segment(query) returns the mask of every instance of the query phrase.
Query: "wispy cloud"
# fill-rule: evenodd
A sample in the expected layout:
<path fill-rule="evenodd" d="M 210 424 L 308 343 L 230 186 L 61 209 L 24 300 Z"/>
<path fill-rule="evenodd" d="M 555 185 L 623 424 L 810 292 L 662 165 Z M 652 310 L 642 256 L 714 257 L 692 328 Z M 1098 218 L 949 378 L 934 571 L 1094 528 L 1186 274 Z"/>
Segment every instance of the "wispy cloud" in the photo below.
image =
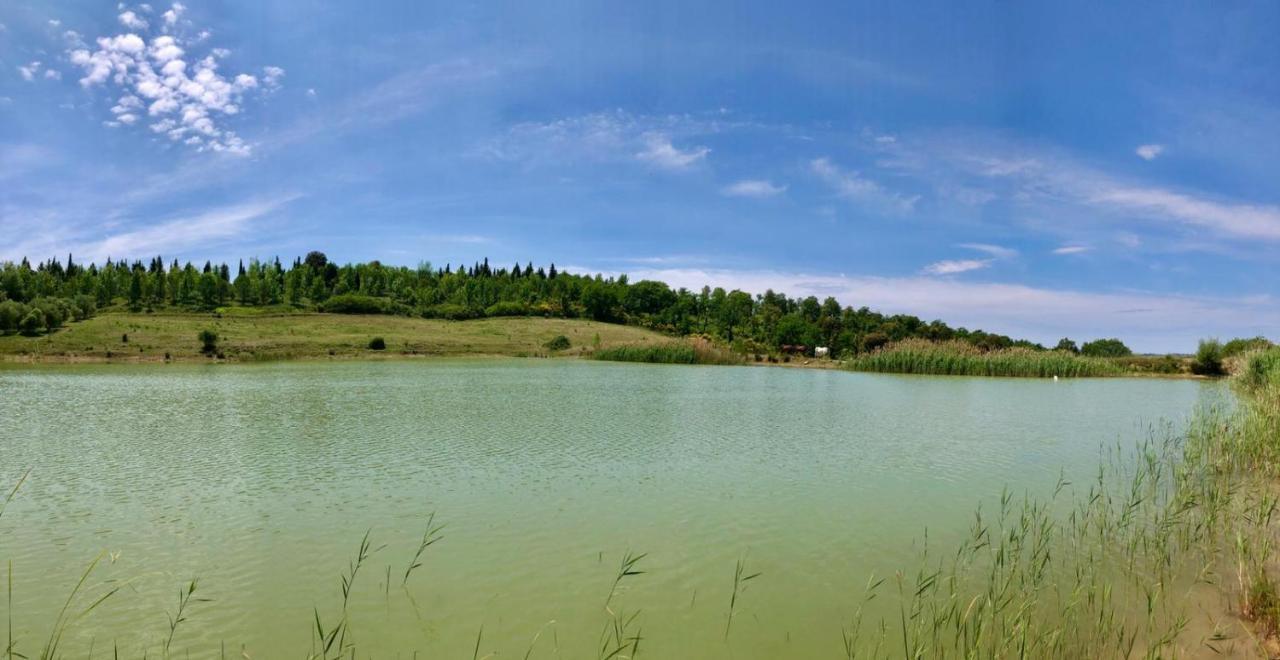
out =
<path fill-rule="evenodd" d="M 1218 238 L 1280 240 L 1280 206 L 1218 199 L 1197 192 L 1137 181 L 1087 166 L 1060 152 L 970 135 L 901 139 L 891 146 L 881 165 L 904 175 L 947 183 L 964 176 L 966 185 L 980 187 L 1023 206 L 1036 205 L 1048 210 L 1092 209 L 1106 212 L 1100 216 L 1108 220 L 1138 222 L 1159 229 L 1199 230 Z"/>
<path fill-rule="evenodd" d="M 710 152 L 710 148 L 703 146 L 695 146 L 683 150 L 675 146 L 669 136 L 660 132 L 650 132 L 641 137 L 644 143 L 644 149 L 635 154 L 637 159 L 663 169 L 672 170 L 683 170 L 704 160 Z"/>
<path fill-rule="evenodd" d="M 965 260 L 943 260 L 930 264 L 922 269 L 922 273 L 929 275 L 952 275 L 987 268 L 993 263 L 993 259 L 969 259 Z"/>
<path fill-rule="evenodd" d="M 879 204 L 900 212 L 912 211 L 919 199 L 918 195 L 906 196 L 887 190 L 877 182 L 865 177 L 858 171 L 842 169 L 826 157 L 811 160 L 809 169 L 840 196 L 848 199 Z"/>
<path fill-rule="evenodd" d="M 1092 250 L 1092 248 L 1088 246 L 1076 245 L 1066 245 L 1052 250 L 1052 253 L 1056 255 L 1071 255 L 1084 253 Z"/>
<path fill-rule="evenodd" d="M 722 188 L 721 192 L 724 196 L 754 198 L 764 198 L 776 196 L 786 191 L 788 186 L 774 184 L 769 180 L 747 179 L 735 182 Z"/>
<path fill-rule="evenodd" d="M 112 232 L 102 237 L 99 228 L 88 226 L 75 227 L 66 223 L 40 222 L 42 229 L 29 240 L 9 246 L 0 252 L 0 258 L 16 259 L 25 256 L 71 252 L 88 260 L 100 261 L 109 258 L 139 258 L 145 255 L 182 253 L 199 249 L 204 251 L 223 243 L 243 238 L 255 228 L 254 222 L 273 214 L 300 195 L 289 195 L 203 210 L 147 224 L 141 227 Z"/>
<path fill-rule="evenodd" d="M 1164 151 L 1164 146 L 1159 144 L 1146 144 L 1138 146 L 1134 152 L 1141 158 L 1148 161 L 1152 161 L 1161 156 Z"/>
<path fill-rule="evenodd" d="M 995 258 L 999 258 L 1006 259 L 1015 257 L 1019 254 L 1018 250 L 1002 246 L 983 243 L 962 243 L 957 246 L 960 247 L 985 253 Z"/>

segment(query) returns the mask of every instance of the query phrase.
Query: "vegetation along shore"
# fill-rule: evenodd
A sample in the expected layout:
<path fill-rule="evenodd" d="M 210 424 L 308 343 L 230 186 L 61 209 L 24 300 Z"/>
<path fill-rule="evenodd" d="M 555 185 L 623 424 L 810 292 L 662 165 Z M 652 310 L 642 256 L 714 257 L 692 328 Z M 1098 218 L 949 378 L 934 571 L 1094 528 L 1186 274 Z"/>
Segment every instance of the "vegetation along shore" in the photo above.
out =
<path fill-rule="evenodd" d="M 392 267 L 375 262 L 339 266 L 317 251 L 286 265 L 277 260 L 198 265 L 162 259 L 80 265 L 72 258 L 0 263 L 0 358 L 11 361 L 115 361 L 311 359 L 392 356 L 588 356 L 600 359 L 668 363 L 800 363 L 824 357 L 856 370 L 914 373 L 1043 377 L 1222 374 L 1222 362 L 1269 343 L 1263 337 L 1202 345 L 1200 356 L 1136 356 L 1120 339 L 1106 338 L 1079 343 L 1066 337 L 1052 347 L 989 332 L 847 306 L 831 298 L 793 298 L 771 291 L 753 296 L 743 291 L 704 287 L 699 291 L 671 288 L 662 282 L 572 274 L 528 263 L 494 268 L 487 260 L 467 266 Z"/>

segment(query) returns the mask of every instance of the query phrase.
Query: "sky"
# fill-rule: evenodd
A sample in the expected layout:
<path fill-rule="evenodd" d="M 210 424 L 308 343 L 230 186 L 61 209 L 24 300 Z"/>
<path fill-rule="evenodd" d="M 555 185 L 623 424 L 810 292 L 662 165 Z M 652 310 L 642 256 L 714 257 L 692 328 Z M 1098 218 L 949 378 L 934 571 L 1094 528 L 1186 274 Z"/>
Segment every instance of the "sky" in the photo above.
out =
<path fill-rule="evenodd" d="M 292 258 L 319 249 L 340 263 L 377 259 L 389 264 L 554 262 L 558 268 L 660 280 L 694 289 L 708 285 L 821 297 L 1046 342 L 1119 336 L 1140 352 L 1191 351 L 1198 337 L 1280 336 L 1280 11 L 1274 2 L 1190 3 L 1044 2 L 429 2 L 331 3 L 309 0 L 134 3 L 8 0 L 0 5 L 0 261 L 75 256 L 76 260 Z"/>

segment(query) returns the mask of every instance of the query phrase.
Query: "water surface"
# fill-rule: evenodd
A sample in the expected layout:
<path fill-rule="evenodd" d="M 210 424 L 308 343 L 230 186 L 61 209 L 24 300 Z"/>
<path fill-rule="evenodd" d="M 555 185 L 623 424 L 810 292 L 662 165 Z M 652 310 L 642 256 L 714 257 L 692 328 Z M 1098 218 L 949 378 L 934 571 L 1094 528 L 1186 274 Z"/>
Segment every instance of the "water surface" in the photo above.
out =
<path fill-rule="evenodd" d="M 681 367 L 530 360 L 183 366 L 85 366 L 0 369 L 0 485 L 7 489 L 28 466 L 32 475 L 0 523 L 0 560 L 13 559 L 15 629 L 21 653 L 38 654 L 57 610 L 88 562 L 107 552 L 92 582 L 125 587 L 68 633 L 64 648 L 82 658 L 90 645 L 104 658 L 114 639 L 128 658 L 163 643 L 180 586 L 198 575 L 200 596 L 175 636 L 174 648 L 205 658 L 222 647 L 256 658 L 302 657 L 311 646 L 315 610 L 335 620 L 340 604 L 340 576 L 367 530 L 375 550 L 356 580 L 351 629 L 364 657 L 471 657 L 482 626 L 481 654 L 571 658 L 595 656 L 613 574 L 624 552 L 649 553 L 610 603 L 614 611 L 636 611 L 649 657 L 810 657 L 840 654 L 840 632 L 858 603 L 869 574 L 911 568 L 927 528 L 929 544 L 944 547 L 965 531 L 977 505 L 1002 491 L 1047 493 L 1062 476 L 1084 482 L 1096 471 L 1102 446 L 1130 446 L 1155 426 L 1180 423 L 1212 388 L 1190 381 L 1135 379 L 1044 380 L 910 377 L 775 368 Z M 406 586 L 401 579 L 431 512 L 447 526 Z M 750 572 L 763 572 L 741 596 L 728 641 L 724 631 L 735 563 L 745 555 Z"/>

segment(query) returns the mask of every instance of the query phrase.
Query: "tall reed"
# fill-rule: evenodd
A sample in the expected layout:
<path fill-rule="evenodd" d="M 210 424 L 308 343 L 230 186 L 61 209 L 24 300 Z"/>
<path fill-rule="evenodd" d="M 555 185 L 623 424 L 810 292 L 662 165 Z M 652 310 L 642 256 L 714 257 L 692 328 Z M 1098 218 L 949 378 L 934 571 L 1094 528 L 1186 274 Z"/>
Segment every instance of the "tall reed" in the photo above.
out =
<path fill-rule="evenodd" d="M 990 351 L 983 351 L 965 341 L 935 342 L 924 340 L 907 340 L 886 346 L 873 352 L 857 356 L 848 361 L 847 367 L 858 371 L 915 374 L 1020 377 L 1087 377 L 1119 375 L 1125 373 L 1123 368 L 1106 359 L 1082 357 L 1063 351 L 1038 351 L 1018 348 Z"/>

